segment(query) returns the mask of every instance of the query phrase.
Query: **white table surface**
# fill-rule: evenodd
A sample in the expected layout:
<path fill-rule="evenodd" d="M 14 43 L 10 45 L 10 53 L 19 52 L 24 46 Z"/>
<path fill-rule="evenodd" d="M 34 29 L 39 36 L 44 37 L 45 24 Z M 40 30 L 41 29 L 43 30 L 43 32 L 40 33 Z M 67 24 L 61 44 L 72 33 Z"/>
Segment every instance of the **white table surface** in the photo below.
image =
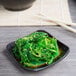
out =
<path fill-rule="evenodd" d="M 76 34 L 69 32 L 65 30 L 60 27 L 56 27 L 55 25 L 55 27 L 51 26 L 50 27 L 46 26 L 48 27 L 1 27 L 0 30 L 0 76 L 75 76 L 76 70 Z M 22 37 L 28 34 L 37 30 L 41 30 L 39 29 L 45 30 L 47 31 L 58 39 L 65 44 L 68 45 L 69 49 L 70 47 L 70 52 L 68 56 L 59 63 L 52 67 L 50 67 L 44 70 L 37 72 L 32 72 L 24 70 L 21 68 L 11 59 L 10 58 L 9 54 L 7 53 L 5 49 L 6 49 L 6 45 L 11 42 L 15 40 L 20 37 Z"/>

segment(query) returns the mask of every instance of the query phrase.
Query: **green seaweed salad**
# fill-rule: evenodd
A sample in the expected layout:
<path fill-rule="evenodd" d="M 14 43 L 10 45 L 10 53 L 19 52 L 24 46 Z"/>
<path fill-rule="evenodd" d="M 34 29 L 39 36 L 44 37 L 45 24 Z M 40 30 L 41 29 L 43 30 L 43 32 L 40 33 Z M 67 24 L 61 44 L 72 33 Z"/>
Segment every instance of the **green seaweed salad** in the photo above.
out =
<path fill-rule="evenodd" d="M 47 33 L 43 32 L 35 32 L 31 34 L 22 38 L 20 38 L 15 41 L 15 45 L 13 49 L 13 53 L 15 57 L 18 61 L 18 62 L 24 66 L 25 67 L 33 68 L 37 68 L 42 66 L 51 64 L 55 58 L 59 55 L 59 51 L 57 41 L 55 38 L 49 37 Z"/>

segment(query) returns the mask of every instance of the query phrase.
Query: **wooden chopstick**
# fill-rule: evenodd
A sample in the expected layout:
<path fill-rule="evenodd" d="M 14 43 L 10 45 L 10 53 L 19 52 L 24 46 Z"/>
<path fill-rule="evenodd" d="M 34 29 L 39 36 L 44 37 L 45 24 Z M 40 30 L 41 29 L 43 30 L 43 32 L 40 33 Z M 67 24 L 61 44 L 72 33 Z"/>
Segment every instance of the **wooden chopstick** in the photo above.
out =
<path fill-rule="evenodd" d="M 61 26 L 62 27 L 63 27 L 68 30 L 72 32 L 76 33 L 76 29 L 74 29 L 67 25 L 69 25 L 76 26 L 76 23 L 68 23 L 61 21 L 60 21 L 56 19 L 52 19 L 42 14 L 38 14 L 38 18 L 39 16 L 40 18 L 49 22 L 53 22 L 54 23 Z"/>
<path fill-rule="evenodd" d="M 56 22 L 64 23 L 64 24 L 72 26 L 76 26 L 76 23 L 65 22 L 61 20 L 57 19 L 55 19 L 48 17 L 43 14 L 38 14 L 38 16 L 42 19 L 47 20 L 49 23 L 49 20 Z"/>

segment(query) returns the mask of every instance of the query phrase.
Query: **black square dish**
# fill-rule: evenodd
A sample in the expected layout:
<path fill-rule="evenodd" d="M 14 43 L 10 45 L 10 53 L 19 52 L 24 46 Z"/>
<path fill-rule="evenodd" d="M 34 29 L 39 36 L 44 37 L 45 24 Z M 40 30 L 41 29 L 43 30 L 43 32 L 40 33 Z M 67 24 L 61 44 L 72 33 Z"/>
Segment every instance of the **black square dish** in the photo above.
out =
<path fill-rule="evenodd" d="M 12 58 L 10 59 L 14 59 L 15 63 L 16 63 L 24 69 L 34 71 L 39 71 L 48 67 L 50 67 L 58 63 L 59 62 L 67 56 L 69 52 L 69 47 L 64 44 L 58 40 L 57 41 L 58 45 L 60 53 L 60 54 L 53 62 L 53 63 L 46 66 L 41 67 L 34 69 L 25 67 L 18 62 L 14 56 L 12 50 L 15 44 L 15 42 L 14 41 L 8 44 L 6 48 L 8 52 L 11 56 Z M 35 32 L 43 32 L 47 33 L 49 37 L 54 37 L 52 35 L 47 32 L 43 30 L 39 30 Z"/>

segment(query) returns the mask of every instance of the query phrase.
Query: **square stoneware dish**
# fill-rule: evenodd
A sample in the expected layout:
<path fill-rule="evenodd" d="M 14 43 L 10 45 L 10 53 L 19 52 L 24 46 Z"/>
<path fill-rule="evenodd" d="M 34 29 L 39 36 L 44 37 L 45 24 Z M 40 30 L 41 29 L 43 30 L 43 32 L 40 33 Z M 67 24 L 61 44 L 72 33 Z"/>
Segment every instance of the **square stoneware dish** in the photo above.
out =
<path fill-rule="evenodd" d="M 57 41 L 60 53 L 60 55 L 54 60 L 52 64 L 41 67 L 34 69 L 29 68 L 25 67 L 22 67 L 24 66 L 20 64 L 15 58 L 13 54 L 12 50 L 15 44 L 15 42 L 14 41 L 8 44 L 6 48 L 8 52 L 11 56 L 11 60 L 12 58 L 16 64 L 17 62 L 18 66 L 19 66 L 26 70 L 37 71 L 39 71 L 48 67 L 51 67 L 58 63 L 62 60 L 68 55 L 69 51 L 69 47 L 64 44 L 58 40 Z M 47 33 L 49 37 L 53 37 L 51 34 L 43 30 L 39 30 L 36 32 L 43 32 Z"/>

